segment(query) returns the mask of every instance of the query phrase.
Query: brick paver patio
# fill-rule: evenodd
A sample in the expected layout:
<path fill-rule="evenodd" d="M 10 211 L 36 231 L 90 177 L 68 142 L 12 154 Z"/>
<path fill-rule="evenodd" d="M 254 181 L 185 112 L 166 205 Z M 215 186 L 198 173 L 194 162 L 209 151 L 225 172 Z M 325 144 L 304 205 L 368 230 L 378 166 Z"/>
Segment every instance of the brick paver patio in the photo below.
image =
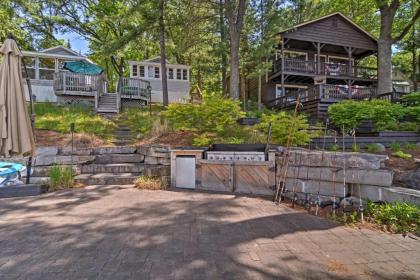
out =
<path fill-rule="evenodd" d="M 141 191 L 126 187 L 122 188 L 109 186 L 54 193 L 39 197 L 7 199 L 0 199 L 0 279 L 209 279 L 418 279 L 420 272 L 420 242 L 409 238 L 366 230 L 351 229 L 283 206 L 278 206 L 267 200 L 229 195 L 186 192 Z"/>

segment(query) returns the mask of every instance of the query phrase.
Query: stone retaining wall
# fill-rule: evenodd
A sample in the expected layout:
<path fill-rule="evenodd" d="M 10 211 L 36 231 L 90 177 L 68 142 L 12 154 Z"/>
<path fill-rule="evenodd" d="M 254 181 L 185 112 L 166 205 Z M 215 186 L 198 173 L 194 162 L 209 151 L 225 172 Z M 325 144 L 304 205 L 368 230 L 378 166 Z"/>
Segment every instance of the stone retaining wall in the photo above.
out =
<path fill-rule="evenodd" d="M 298 192 L 317 194 L 318 192 L 322 195 L 331 196 L 344 196 L 344 194 L 357 197 L 361 195 L 365 199 L 389 201 L 406 201 L 416 203 L 420 203 L 420 196 L 418 191 L 412 191 L 409 189 L 393 187 L 394 172 L 385 167 L 385 162 L 389 157 L 381 155 L 362 153 L 318 151 L 300 150 L 291 150 L 289 159 L 286 183 L 286 188 Z M 276 159 L 277 167 L 277 177 L 279 177 L 280 167 L 284 160 L 284 150 L 280 148 Z"/>
<path fill-rule="evenodd" d="M 104 172 L 111 173 L 123 173 L 144 174 L 169 178 L 170 172 L 170 155 L 169 148 L 161 146 L 148 145 L 138 147 L 132 146 L 110 147 L 99 147 L 84 149 L 74 148 L 73 152 L 71 147 L 38 147 L 36 150 L 36 155 L 33 160 L 33 174 L 31 178 L 31 183 L 44 183 L 47 181 L 48 171 L 51 166 L 59 165 L 64 166 L 73 166 L 74 174 L 88 173 L 95 174 Z M 28 157 L 16 157 L 14 158 L 1 159 L 13 162 L 19 162 L 26 165 Z"/>

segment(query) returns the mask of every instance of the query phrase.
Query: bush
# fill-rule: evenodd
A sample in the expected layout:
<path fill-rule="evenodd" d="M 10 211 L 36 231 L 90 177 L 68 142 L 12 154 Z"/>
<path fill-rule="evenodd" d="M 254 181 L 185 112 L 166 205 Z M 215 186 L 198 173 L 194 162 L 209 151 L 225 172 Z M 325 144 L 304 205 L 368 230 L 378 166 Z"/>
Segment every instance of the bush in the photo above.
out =
<path fill-rule="evenodd" d="M 192 139 L 192 144 L 193 146 L 202 147 L 206 147 L 214 143 L 214 141 L 215 137 L 211 137 L 208 135 L 205 134 L 197 136 Z"/>
<path fill-rule="evenodd" d="M 390 148 L 393 152 L 397 152 L 401 150 L 401 144 L 397 142 L 393 142 L 390 144 Z"/>
<path fill-rule="evenodd" d="M 404 152 L 400 150 L 391 154 L 393 155 L 393 156 L 405 159 L 411 159 L 412 157 L 412 155 Z"/>
<path fill-rule="evenodd" d="M 411 105 L 420 105 L 420 92 L 414 92 L 403 96 L 402 99 L 404 103 Z"/>
<path fill-rule="evenodd" d="M 156 190 L 163 190 L 167 189 L 168 185 L 168 182 L 167 182 L 161 178 L 148 176 L 142 175 L 135 182 L 135 188 L 141 189 Z"/>
<path fill-rule="evenodd" d="M 380 151 L 380 148 L 378 144 L 374 143 L 371 143 L 367 145 L 367 151 L 371 153 L 376 153 Z"/>
<path fill-rule="evenodd" d="M 48 174 L 49 179 L 48 182 L 49 189 L 53 191 L 55 190 L 71 188 L 73 186 L 74 182 L 74 178 L 73 173 L 71 167 L 65 166 L 54 166 L 49 169 Z"/>
<path fill-rule="evenodd" d="M 393 203 L 378 204 L 368 201 L 367 206 L 365 212 L 368 218 L 374 223 L 382 227 L 384 227 L 389 231 L 396 233 L 406 233 L 410 232 L 420 234 L 420 206 L 401 202 Z"/>
<path fill-rule="evenodd" d="M 397 122 L 405 114 L 405 110 L 400 104 L 393 104 L 388 101 L 384 100 L 358 101 L 347 100 L 331 105 L 328 109 L 328 114 L 334 124 L 340 127 L 344 126 L 346 128 L 356 128 L 363 120 L 372 120 L 376 131 L 384 130 L 389 123 Z"/>
<path fill-rule="evenodd" d="M 300 115 L 294 116 L 285 112 L 279 112 L 279 113 L 268 115 L 264 114 L 262 117 L 261 122 L 258 126 L 264 133 L 267 131 L 270 121 L 272 123 L 272 127 L 271 138 L 278 144 L 282 145 L 286 145 L 290 133 L 291 137 L 291 146 L 305 145 L 309 142 L 311 138 L 317 135 L 308 131 L 308 124 L 307 119 L 304 115 Z"/>
<path fill-rule="evenodd" d="M 170 104 L 165 112 L 163 112 L 163 116 L 168 119 L 170 125 L 177 130 L 187 130 L 201 132 L 211 132 L 222 133 L 231 126 L 234 125 L 239 118 L 244 116 L 246 114 L 241 110 L 240 101 L 227 98 L 216 95 L 212 95 L 204 99 L 203 103 L 198 105 L 194 104 Z"/>
<path fill-rule="evenodd" d="M 412 107 L 406 107 L 405 110 L 405 117 L 406 115 L 409 119 L 414 121 L 418 123 L 416 124 L 420 123 L 420 106 L 414 106 Z"/>
<path fill-rule="evenodd" d="M 351 148 L 352 152 L 360 152 L 360 146 L 354 143 Z"/>

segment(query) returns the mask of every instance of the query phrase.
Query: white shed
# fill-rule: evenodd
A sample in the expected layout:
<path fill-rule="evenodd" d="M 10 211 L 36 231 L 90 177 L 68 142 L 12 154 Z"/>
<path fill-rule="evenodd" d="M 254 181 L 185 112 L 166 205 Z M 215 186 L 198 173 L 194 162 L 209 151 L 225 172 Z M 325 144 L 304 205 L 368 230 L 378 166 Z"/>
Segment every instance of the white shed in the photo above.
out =
<path fill-rule="evenodd" d="M 130 78 L 138 78 L 149 81 L 152 88 L 152 102 L 162 102 L 163 98 L 162 93 L 162 84 L 161 60 L 159 56 L 154 58 L 142 61 L 129 61 L 130 73 Z M 168 87 L 169 103 L 182 103 L 189 100 L 190 82 L 190 75 L 191 67 L 186 65 L 176 64 L 172 64 L 167 61 L 167 71 Z"/>

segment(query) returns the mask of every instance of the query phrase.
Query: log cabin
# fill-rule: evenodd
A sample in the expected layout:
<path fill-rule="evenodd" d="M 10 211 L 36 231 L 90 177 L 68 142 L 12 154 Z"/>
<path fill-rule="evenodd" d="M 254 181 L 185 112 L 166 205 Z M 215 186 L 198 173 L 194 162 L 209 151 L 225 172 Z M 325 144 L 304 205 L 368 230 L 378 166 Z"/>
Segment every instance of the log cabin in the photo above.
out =
<path fill-rule="evenodd" d="M 298 94 L 303 104 L 303 110 L 314 119 L 324 119 L 329 105 L 344 99 L 364 99 L 371 98 L 377 95 L 377 68 L 361 66 L 360 62 L 369 57 L 377 54 L 378 44 L 376 39 L 341 13 L 335 13 L 307 22 L 303 23 L 282 31 L 278 33 L 280 41 L 272 58 L 272 68 L 262 79 L 262 101 L 268 108 L 283 109 L 289 109 L 294 108 Z M 258 80 L 248 81 L 248 94 L 255 99 L 258 93 Z"/>

